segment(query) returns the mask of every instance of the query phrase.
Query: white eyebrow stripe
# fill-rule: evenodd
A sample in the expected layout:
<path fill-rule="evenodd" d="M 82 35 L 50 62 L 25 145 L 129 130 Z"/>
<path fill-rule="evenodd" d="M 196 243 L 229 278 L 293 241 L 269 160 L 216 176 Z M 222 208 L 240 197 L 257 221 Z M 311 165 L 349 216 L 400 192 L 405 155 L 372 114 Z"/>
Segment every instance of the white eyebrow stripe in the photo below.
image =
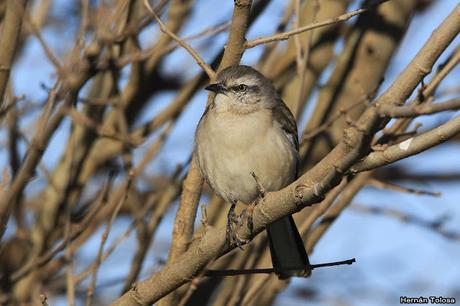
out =
<path fill-rule="evenodd" d="M 232 80 L 229 85 L 231 86 L 235 85 L 244 84 L 248 86 L 257 86 L 257 80 L 254 79 L 254 77 L 248 76 L 244 76 L 237 79 Z"/>

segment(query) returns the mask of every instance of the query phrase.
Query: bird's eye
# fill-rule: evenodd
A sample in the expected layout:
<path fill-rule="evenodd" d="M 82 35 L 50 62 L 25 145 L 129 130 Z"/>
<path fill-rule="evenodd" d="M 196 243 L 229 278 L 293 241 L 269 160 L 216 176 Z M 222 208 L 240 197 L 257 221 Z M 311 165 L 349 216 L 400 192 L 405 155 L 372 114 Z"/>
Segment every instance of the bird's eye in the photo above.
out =
<path fill-rule="evenodd" d="M 241 84 L 237 86 L 237 90 L 241 92 L 245 92 L 247 89 L 248 88 L 247 85 L 243 84 Z"/>

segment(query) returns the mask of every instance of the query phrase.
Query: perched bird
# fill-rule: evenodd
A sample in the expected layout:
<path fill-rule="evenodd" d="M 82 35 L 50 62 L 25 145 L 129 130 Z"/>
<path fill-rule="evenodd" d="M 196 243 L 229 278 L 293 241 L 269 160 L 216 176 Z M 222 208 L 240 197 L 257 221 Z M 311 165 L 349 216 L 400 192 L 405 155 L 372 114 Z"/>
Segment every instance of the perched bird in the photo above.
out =
<path fill-rule="evenodd" d="M 298 163 L 298 139 L 296 122 L 292 114 L 279 96 L 271 82 L 259 72 L 249 66 L 238 65 L 227 68 L 218 73 L 215 83 L 205 88 L 217 94 L 201 118 L 196 131 L 195 146 L 199 167 L 202 175 L 215 193 L 232 205 L 228 215 L 228 231 L 232 231 L 232 224 L 236 218 L 234 211 L 237 201 L 249 204 L 258 198 L 259 192 L 255 177 L 267 191 L 278 191 L 297 179 Z M 273 265 L 280 279 L 292 276 L 307 276 L 311 273 L 308 257 L 292 216 L 288 216 L 272 222 L 267 228 Z M 230 240 L 238 239 L 230 236 Z"/>

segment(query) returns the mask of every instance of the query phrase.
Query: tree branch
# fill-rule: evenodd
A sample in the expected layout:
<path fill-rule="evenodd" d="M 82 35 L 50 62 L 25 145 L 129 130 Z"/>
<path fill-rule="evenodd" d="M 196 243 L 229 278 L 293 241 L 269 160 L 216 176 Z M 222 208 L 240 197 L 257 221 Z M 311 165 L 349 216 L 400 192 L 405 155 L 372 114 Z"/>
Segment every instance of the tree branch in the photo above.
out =
<path fill-rule="evenodd" d="M 404 223 L 406 223 L 420 226 L 428 230 L 431 230 L 435 233 L 439 234 L 445 238 L 456 242 L 460 241 L 460 233 L 449 230 L 444 228 L 444 226 L 449 217 L 448 215 L 438 217 L 433 220 L 426 220 L 419 217 L 415 215 L 410 214 L 391 208 L 354 204 L 349 207 L 360 212 L 376 215 L 386 216 L 394 218 Z"/>
<path fill-rule="evenodd" d="M 360 118 L 357 124 L 344 131 L 343 139 L 324 159 L 290 185 L 279 191 L 268 193 L 263 201 L 255 207 L 253 215 L 254 226 L 252 234 L 247 228 L 242 227 L 238 229 L 238 236 L 244 239 L 250 239 L 262 231 L 269 223 L 282 217 L 296 212 L 321 200 L 328 191 L 338 184 L 345 173 L 368 149 L 374 134 L 382 123 L 375 106 L 371 106 Z M 224 254 L 237 246 L 226 244 L 226 231 L 225 227 L 209 229 L 201 238 L 193 241 L 185 253 L 146 280 L 139 283 L 113 303 L 113 305 L 147 305 L 151 304 L 190 280 L 213 259 Z M 458 21 L 460 16 L 460 5 L 458 5 L 433 34 L 415 58 L 390 87 L 378 100 L 378 104 L 393 104 L 397 101 L 404 101 L 415 88 L 420 81 L 430 70 L 435 61 L 457 34 L 460 28 Z"/>
<path fill-rule="evenodd" d="M 416 116 L 433 114 L 446 111 L 455 111 L 460 109 L 460 98 L 455 98 L 444 102 L 436 103 L 410 104 L 401 106 L 394 106 L 386 105 L 379 107 L 379 112 L 381 116 L 389 117 L 394 118 L 405 118 L 416 117 Z"/>
<path fill-rule="evenodd" d="M 373 152 L 355 165 L 349 170 L 352 172 L 359 172 L 366 171 L 389 164 L 424 151 L 446 141 L 460 133 L 460 115 L 444 124 L 431 130 L 414 137 L 408 139 L 398 144 L 390 146 L 381 151 Z"/>
<path fill-rule="evenodd" d="M 184 181 L 181 197 L 174 224 L 173 233 L 173 242 L 168 255 L 168 264 L 173 262 L 188 249 L 193 236 L 194 224 L 203 182 L 196 158 L 193 152 L 189 170 Z M 244 51 L 245 33 L 249 23 L 250 11 L 252 0 L 236 1 L 235 3 L 228 41 L 219 67 L 219 71 L 228 66 L 238 64 Z M 162 300 L 161 306 L 172 305 L 176 303 L 174 295 L 169 295 L 167 299 Z M 208 104 L 213 96 L 211 93 L 208 97 Z M 213 80 L 215 76 L 209 79 Z"/>
<path fill-rule="evenodd" d="M 243 53 L 245 49 L 245 45 L 246 39 L 245 37 L 247 28 L 249 21 L 252 0 L 234 0 L 235 5 L 234 6 L 230 31 L 224 55 L 221 62 L 219 66 L 219 71 L 229 66 L 234 65 L 239 63 Z"/>
<path fill-rule="evenodd" d="M 2 29 L 0 37 L 0 107 L 3 103 L 4 97 L 6 87 L 9 77 L 16 50 L 20 37 L 23 19 L 28 0 L 6 0 L 6 11 L 2 23 Z"/>
<path fill-rule="evenodd" d="M 369 7 L 355 10 L 336 17 L 332 18 L 319 22 L 317 22 L 285 32 L 272 35 L 266 37 L 262 37 L 252 40 L 246 42 L 245 46 L 246 50 L 262 44 L 270 43 L 276 41 L 280 41 L 289 39 L 292 36 L 308 31 L 326 26 L 335 24 L 340 23 L 346 21 L 355 16 L 366 12 L 370 9 L 389 0 L 381 0 Z"/>
<path fill-rule="evenodd" d="M 222 276 L 233 276 L 253 274 L 269 274 L 283 272 L 281 271 L 298 270 L 300 267 L 293 267 L 291 268 L 285 268 L 281 270 L 280 269 L 272 268 L 245 269 L 235 270 L 237 269 L 217 270 L 207 270 L 203 275 L 209 277 Z M 312 269 L 310 270 L 326 267 L 336 266 L 343 265 L 350 265 L 356 262 L 355 258 L 350 259 L 346 260 L 324 263 L 318 264 L 311 264 L 307 266 L 301 268 Z"/>
<path fill-rule="evenodd" d="M 440 197 L 442 194 L 439 192 L 433 192 L 425 190 L 412 188 L 408 187 L 405 187 L 391 183 L 386 182 L 379 180 L 375 178 L 371 178 L 368 183 L 369 186 L 372 186 L 376 188 L 390 190 L 418 195 L 424 195 L 436 197 Z"/>
<path fill-rule="evenodd" d="M 170 31 L 157 15 L 149 4 L 148 0 L 144 0 L 144 4 L 150 14 L 158 23 L 162 32 L 169 36 L 174 40 L 181 46 L 194 58 L 197 63 L 206 73 L 211 80 L 215 78 L 215 73 L 213 69 L 208 65 L 205 62 L 195 50 L 188 44 L 184 40 L 180 39 L 177 35 Z"/>

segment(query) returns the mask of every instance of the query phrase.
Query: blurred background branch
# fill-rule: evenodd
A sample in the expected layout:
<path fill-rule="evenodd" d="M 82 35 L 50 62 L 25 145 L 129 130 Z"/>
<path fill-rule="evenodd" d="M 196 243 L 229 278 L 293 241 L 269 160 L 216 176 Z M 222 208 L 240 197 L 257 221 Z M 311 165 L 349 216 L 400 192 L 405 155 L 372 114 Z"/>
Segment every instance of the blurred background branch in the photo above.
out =
<path fill-rule="evenodd" d="M 459 117 L 459 7 L 451 0 L 353 0 L 253 0 L 217 1 L 166 0 L 78 1 L 50 0 L 2 0 L 0 10 L 0 305 L 107 305 L 114 302 L 120 305 L 249 305 L 395 305 L 401 296 L 444 295 L 460 299 L 458 268 L 460 212 L 458 206 L 460 171 L 459 149 L 460 121 Z M 279 280 L 275 275 L 204 276 L 205 270 L 269 269 L 271 262 L 265 233 L 253 237 L 243 228 L 240 234 L 253 240 L 241 250 L 224 246 L 228 205 L 214 194 L 200 176 L 193 153 L 193 135 L 198 120 L 214 96 L 201 89 L 223 68 L 240 63 L 251 65 L 269 77 L 298 121 L 302 170 L 298 181 L 279 192 L 268 194 L 265 202 L 254 210 L 255 233 L 259 233 L 272 218 L 298 211 L 294 216 L 313 263 L 357 257 L 357 265 L 315 271 L 310 279 Z M 198 211 L 199 204 L 206 204 L 206 217 Z"/>

